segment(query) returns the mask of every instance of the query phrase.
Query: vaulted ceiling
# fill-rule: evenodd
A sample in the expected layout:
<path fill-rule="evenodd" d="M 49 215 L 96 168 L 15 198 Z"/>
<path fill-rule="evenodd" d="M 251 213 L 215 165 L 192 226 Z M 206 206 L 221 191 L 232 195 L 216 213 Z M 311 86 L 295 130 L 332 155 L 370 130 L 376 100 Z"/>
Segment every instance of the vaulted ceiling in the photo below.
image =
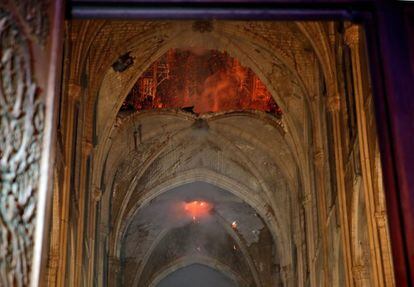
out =
<path fill-rule="evenodd" d="M 332 59 L 329 54 L 323 54 L 327 39 L 322 31 L 325 27 L 317 23 L 204 21 L 141 22 L 135 21 L 74 21 L 71 28 L 73 68 L 68 81 L 86 86 L 85 108 L 91 112 L 83 120 L 94 147 L 92 182 L 101 197 L 100 223 L 109 230 L 103 236 L 99 247 L 108 259 L 108 283 L 123 286 L 177 286 L 185 278 L 211 278 L 216 286 L 292 286 L 306 277 L 306 265 L 303 198 L 314 191 L 310 180 L 314 117 L 321 112 L 321 91 L 333 89 L 329 83 L 334 75 L 328 64 Z M 253 102 L 252 85 L 261 89 L 263 95 Z M 208 89 L 216 91 L 225 84 L 222 93 L 203 93 Z M 174 60 L 171 54 L 185 56 Z M 164 70 L 167 62 L 171 69 Z M 197 74 L 200 82 L 193 81 Z M 209 96 L 214 103 L 205 100 Z"/>

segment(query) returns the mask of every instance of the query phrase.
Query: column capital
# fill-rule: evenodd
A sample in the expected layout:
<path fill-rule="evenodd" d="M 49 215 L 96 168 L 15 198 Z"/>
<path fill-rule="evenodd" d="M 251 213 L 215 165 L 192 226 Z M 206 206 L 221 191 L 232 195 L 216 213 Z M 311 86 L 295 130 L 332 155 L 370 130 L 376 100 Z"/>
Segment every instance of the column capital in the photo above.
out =
<path fill-rule="evenodd" d="M 80 85 L 72 82 L 73 83 L 69 83 L 68 88 L 68 94 L 69 98 L 75 101 L 79 100 L 81 94 L 82 88 Z"/>
<path fill-rule="evenodd" d="M 311 203 L 312 196 L 311 193 L 307 192 L 309 193 L 305 193 L 302 199 L 302 202 L 301 202 L 304 207 L 305 207 Z"/>
<path fill-rule="evenodd" d="M 345 35 L 344 39 L 348 46 L 353 47 L 359 43 L 360 39 L 360 28 L 358 25 L 352 24 L 352 25 L 346 28 L 345 31 Z"/>
<path fill-rule="evenodd" d="M 376 213 L 375 211 L 375 216 L 378 227 L 382 228 L 386 226 L 387 221 L 386 216 L 386 212 L 384 211 L 377 211 Z"/>
<path fill-rule="evenodd" d="M 99 202 L 101 200 L 102 196 L 102 191 L 100 187 L 96 186 L 94 186 L 93 189 L 93 199 L 97 202 Z"/>
<path fill-rule="evenodd" d="M 326 103 L 328 110 L 328 111 L 332 112 L 336 112 L 340 110 L 340 98 L 338 94 L 335 95 L 326 97 Z"/>
<path fill-rule="evenodd" d="M 325 159 L 325 154 L 322 149 L 319 149 L 315 150 L 313 155 L 314 163 L 316 167 L 322 167 L 324 163 Z"/>
<path fill-rule="evenodd" d="M 84 138 L 82 141 L 82 151 L 83 155 L 88 156 L 91 152 L 93 148 L 93 146 L 92 142 L 87 139 Z"/>
<path fill-rule="evenodd" d="M 281 266 L 280 272 L 281 276 L 284 280 L 285 282 L 289 282 L 290 277 L 291 279 L 292 273 L 292 269 L 290 263 L 289 265 Z"/>
<path fill-rule="evenodd" d="M 332 46 L 335 44 L 336 36 L 336 34 L 331 32 L 331 33 L 328 34 L 329 40 Z"/>

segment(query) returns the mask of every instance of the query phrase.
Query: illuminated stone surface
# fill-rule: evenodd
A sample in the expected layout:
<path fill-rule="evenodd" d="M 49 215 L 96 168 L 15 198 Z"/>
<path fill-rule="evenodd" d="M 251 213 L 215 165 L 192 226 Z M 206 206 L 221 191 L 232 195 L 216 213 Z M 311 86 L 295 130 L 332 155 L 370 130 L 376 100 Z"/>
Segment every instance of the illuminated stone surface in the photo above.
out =
<path fill-rule="evenodd" d="M 69 30 L 64 102 L 61 116 L 62 150 L 57 185 L 68 205 L 62 214 L 57 201 L 53 222 L 64 222 L 51 230 L 63 236 L 53 244 L 65 246 L 57 279 L 69 286 L 124 286 L 153 287 L 168 275 L 196 264 L 210 267 L 233 280 L 237 286 L 278 287 L 313 286 L 394 286 L 386 220 L 383 192 L 372 100 L 368 82 L 360 79 L 367 69 L 357 46 L 363 37 L 347 36 L 349 47 L 340 31 L 356 33 L 358 29 L 348 29 L 349 23 L 331 22 L 187 21 L 71 21 Z M 196 201 L 211 202 L 211 210 L 202 209 L 203 219 L 195 217 L 199 206 L 188 214 L 184 205 Z"/>
<path fill-rule="evenodd" d="M 188 50 L 180 49 L 171 49 L 147 69 L 139 79 L 127 97 L 121 109 L 126 110 L 131 109 L 135 111 L 168 108 L 185 108 L 190 109 L 196 113 L 221 112 L 236 110 L 257 110 L 271 113 L 280 118 L 282 113 L 265 86 L 252 70 L 243 66 L 235 59 L 231 57 L 225 52 L 193 48 Z"/>

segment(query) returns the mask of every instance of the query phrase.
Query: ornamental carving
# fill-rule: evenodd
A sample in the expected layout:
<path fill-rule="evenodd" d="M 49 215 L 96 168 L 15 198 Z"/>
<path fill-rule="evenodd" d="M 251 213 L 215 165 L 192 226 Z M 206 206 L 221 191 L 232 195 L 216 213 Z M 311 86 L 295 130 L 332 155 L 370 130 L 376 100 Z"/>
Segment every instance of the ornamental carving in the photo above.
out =
<path fill-rule="evenodd" d="M 26 26 L 32 36 L 34 36 L 37 42 L 38 43 L 43 46 L 45 43 L 48 36 L 49 28 L 49 18 L 47 14 L 49 7 L 49 0 L 39 0 L 33 1 L 21 0 L 17 0 L 15 4 L 23 21 L 26 22 Z"/>
<path fill-rule="evenodd" d="M 346 42 L 348 46 L 353 47 L 353 46 L 358 44 L 360 35 L 359 34 L 359 26 L 357 25 L 352 25 L 348 27 L 347 27 L 345 31 L 345 42 Z"/>
<path fill-rule="evenodd" d="M 42 139 L 44 122 L 44 103 L 38 87 L 33 78 L 31 63 L 32 59 L 28 41 L 23 34 L 19 26 L 8 12 L 0 7 L 0 146 L 0 286 L 28 286 L 32 262 L 33 244 L 39 176 Z"/>
<path fill-rule="evenodd" d="M 334 95 L 336 96 L 329 96 L 326 98 L 326 102 L 328 110 L 328 111 L 332 112 L 336 112 L 339 111 L 340 107 L 340 99 L 338 95 Z"/>

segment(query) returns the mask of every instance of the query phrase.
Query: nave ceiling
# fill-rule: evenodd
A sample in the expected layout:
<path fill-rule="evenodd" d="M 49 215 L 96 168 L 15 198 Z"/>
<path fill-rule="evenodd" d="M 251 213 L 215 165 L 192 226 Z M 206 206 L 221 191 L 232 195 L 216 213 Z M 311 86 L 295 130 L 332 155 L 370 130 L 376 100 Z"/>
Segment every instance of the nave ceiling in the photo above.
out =
<path fill-rule="evenodd" d="M 343 35 L 338 32 L 338 22 L 188 21 L 129 21 L 73 20 L 68 27 L 66 59 L 65 92 L 70 96 L 62 102 L 72 109 L 61 114 L 76 135 L 77 153 L 67 155 L 75 161 L 79 176 L 74 185 L 85 186 L 88 193 L 81 209 L 71 215 L 80 242 L 85 239 L 86 252 L 78 251 L 74 261 L 79 261 L 90 270 L 85 276 L 76 268 L 74 282 L 82 278 L 99 286 L 170 286 L 197 274 L 222 282 L 224 286 L 317 286 L 321 282 L 332 282 L 336 285 L 352 280 L 350 265 L 352 253 L 347 242 L 351 240 L 356 251 L 358 240 L 368 238 L 365 231 L 343 236 L 340 226 L 360 226 L 353 217 L 348 218 L 337 195 L 337 186 L 344 186 L 340 174 L 335 170 L 343 164 L 332 160 L 343 152 L 338 149 L 343 122 L 337 115 L 345 101 L 340 98 L 343 88 L 336 63 L 339 59 L 335 47 L 343 45 Z M 71 136 L 66 133 L 64 141 L 71 141 Z M 361 188 L 352 199 L 364 193 Z M 359 264 L 371 264 L 369 260 Z"/>

